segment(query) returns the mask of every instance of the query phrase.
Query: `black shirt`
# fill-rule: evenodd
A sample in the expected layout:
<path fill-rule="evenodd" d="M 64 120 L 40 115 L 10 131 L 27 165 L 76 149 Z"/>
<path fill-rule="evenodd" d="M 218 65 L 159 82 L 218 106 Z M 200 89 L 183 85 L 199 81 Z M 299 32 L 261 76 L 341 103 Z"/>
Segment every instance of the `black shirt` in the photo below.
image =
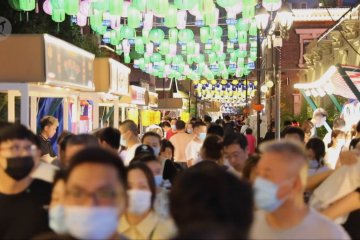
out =
<path fill-rule="evenodd" d="M 50 201 L 52 186 L 50 183 L 35 179 L 26 190 L 20 193 L 11 195 L 7 195 L 0 193 L 0 239 L 29 239 L 41 233 L 47 232 L 50 230 L 48 226 L 48 211 L 46 207 L 49 205 Z"/>
<path fill-rule="evenodd" d="M 42 156 L 48 154 L 52 157 L 56 157 L 56 155 L 52 147 L 52 146 L 51 142 L 47 139 L 45 139 L 41 134 L 37 136 L 39 137 L 38 138 L 40 142 L 40 146 L 41 154 Z"/>

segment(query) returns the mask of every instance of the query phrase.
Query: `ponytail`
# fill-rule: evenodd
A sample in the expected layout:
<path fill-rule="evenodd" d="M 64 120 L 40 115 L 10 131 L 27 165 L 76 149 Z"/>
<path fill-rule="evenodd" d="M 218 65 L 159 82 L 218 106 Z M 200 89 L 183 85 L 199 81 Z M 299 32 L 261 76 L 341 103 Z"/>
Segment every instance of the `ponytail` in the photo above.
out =
<path fill-rule="evenodd" d="M 334 144 L 333 140 L 333 138 L 329 144 L 328 143 L 328 148 L 331 148 L 333 145 Z"/>

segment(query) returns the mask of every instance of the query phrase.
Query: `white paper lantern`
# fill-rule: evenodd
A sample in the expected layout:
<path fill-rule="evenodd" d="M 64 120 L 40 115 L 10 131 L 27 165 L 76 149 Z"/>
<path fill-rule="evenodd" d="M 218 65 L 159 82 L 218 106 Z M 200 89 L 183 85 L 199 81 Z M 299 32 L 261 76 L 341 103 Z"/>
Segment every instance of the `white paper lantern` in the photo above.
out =
<path fill-rule="evenodd" d="M 187 11 L 185 10 L 179 10 L 177 13 L 177 28 L 180 29 L 185 29 L 186 27 L 187 15 Z"/>
<path fill-rule="evenodd" d="M 150 42 L 146 44 L 146 51 L 147 55 L 151 56 L 153 53 L 154 48 L 154 44 L 151 42 Z"/>
<path fill-rule="evenodd" d="M 151 12 L 147 12 L 144 14 L 144 18 L 143 29 L 148 30 L 152 29 L 153 25 L 153 18 L 154 14 Z"/>
<path fill-rule="evenodd" d="M 130 44 L 128 40 L 129 39 L 123 39 L 122 42 L 123 51 L 125 54 L 129 54 L 130 52 Z"/>

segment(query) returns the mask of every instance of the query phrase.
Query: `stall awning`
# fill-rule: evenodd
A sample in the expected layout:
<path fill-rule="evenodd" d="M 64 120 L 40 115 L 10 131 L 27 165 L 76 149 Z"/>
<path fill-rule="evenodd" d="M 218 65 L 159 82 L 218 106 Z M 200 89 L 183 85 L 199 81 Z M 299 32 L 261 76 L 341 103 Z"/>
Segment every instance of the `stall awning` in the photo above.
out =
<path fill-rule="evenodd" d="M 176 109 L 183 110 L 187 110 L 189 102 L 188 99 L 176 98 L 166 98 L 162 99 L 159 99 L 158 109 L 174 110 Z"/>
<path fill-rule="evenodd" d="M 307 83 L 303 83 L 295 84 L 294 87 L 298 89 L 303 90 L 307 96 L 322 97 L 328 94 L 332 94 L 344 97 L 350 99 L 356 99 L 360 100 L 360 67 L 351 66 L 345 65 L 337 65 L 335 66 L 331 66 L 320 79 L 314 82 Z"/>

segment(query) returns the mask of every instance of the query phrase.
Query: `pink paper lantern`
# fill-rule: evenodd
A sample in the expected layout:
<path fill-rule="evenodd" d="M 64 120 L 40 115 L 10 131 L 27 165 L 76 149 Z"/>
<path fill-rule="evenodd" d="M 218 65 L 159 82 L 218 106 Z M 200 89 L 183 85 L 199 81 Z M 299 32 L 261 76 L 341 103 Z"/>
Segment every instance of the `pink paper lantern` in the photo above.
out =
<path fill-rule="evenodd" d="M 130 2 L 126 1 L 125 0 L 123 4 L 123 8 L 122 15 L 120 16 L 124 17 L 128 17 L 128 9 L 130 5 Z"/>
<path fill-rule="evenodd" d="M 121 17 L 119 16 L 112 16 L 111 14 L 110 18 L 111 26 L 112 29 L 116 30 L 120 29 L 121 25 Z"/>
<path fill-rule="evenodd" d="M 47 1 L 44 1 L 43 5 L 43 9 L 46 14 L 51 15 L 52 13 L 52 8 L 50 0 L 45 0 Z"/>
<path fill-rule="evenodd" d="M 198 7 L 197 3 L 194 8 L 191 10 L 189 10 L 189 13 L 194 16 L 196 17 L 197 16 L 201 15 L 201 14 L 198 8 Z"/>
<path fill-rule="evenodd" d="M 184 29 L 186 28 L 187 14 L 186 10 L 179 10 L 177 13 L 177 28 L 180 29 Z"/>
<path fill-rule="evenodd" d="M 77 15 L 77 25 L 81 27 L 83 27 L 87 25 L 87 16 L 83 15 L 80 11 Z"/>
<path fill-rule="evenodd" d="M 146 12 L 144 15 L 143 29 L 148 30 L 152 29 L 153 25 L 153 16 L 154 16 L 152 12 Z"/>
<path fill-rule="evenodd" d="M 175 44 L 170 44 L 170 48 L 169 55 L 172 56 L 176 56 L 177 50 L 177 45 Z"/>
<path fill-rule="evenodd" d="M 91 2 L 88 0 L 84 0 L 80 2 L 80 8 L 79 12 L 84 16 L 89 16 L 91 11 Z"/>
<path fill-rule="evenodd" d="M 155 45 L 151 42 L 149 43 L 147 43 L 146 46 L 146 54 L 150 56 L 153 54 L 154 46 Z"/>

